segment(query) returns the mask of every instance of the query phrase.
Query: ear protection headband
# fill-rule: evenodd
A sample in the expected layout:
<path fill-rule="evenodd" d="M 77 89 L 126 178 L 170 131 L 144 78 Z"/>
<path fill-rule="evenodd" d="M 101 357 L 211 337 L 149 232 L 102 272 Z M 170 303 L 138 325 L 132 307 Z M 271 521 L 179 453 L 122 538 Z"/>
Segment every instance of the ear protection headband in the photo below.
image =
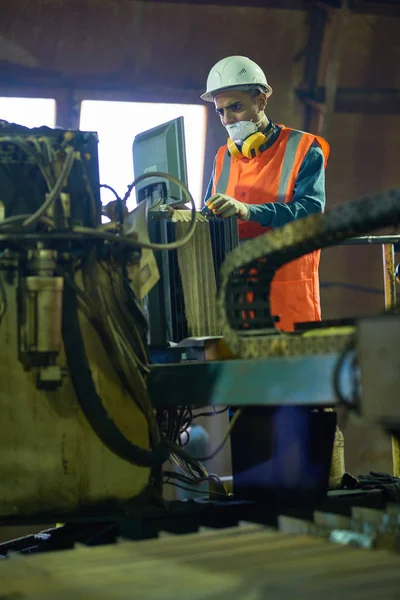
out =
<path fill-rule="evenodd" d="M 257 156 L 259 156 L 264 149 L 263 147 L 266 143 L 268 138 L 264 134 L 260 132 L 256 132 L 245 139 L 240 149 L 234 141 L 230 137 L 227 143 L 228 149 L 231 155 L 236 158 L 240 159 L 244 157 L 251 159 Z"/>

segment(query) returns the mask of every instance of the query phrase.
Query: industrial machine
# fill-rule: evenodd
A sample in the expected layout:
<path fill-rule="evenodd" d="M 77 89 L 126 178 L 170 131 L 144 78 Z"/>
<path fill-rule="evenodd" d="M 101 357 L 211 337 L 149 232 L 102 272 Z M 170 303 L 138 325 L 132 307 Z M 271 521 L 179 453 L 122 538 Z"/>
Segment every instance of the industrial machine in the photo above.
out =
<path fill-rule="evenodd" d="M 196 230 L 211 240 L 207 217 L 199 218 L 188 190 L 174 175 L 153 170 L 139 176 L 129 190 L 154 177 L 172 182 L 192 205 L 191 213 L 166 206 L 170 220 L 178 213 L 176 235 L 153 242 L 143 238 L 143 219 L 167 218 L 148 214 L 145 201 L 127 217 L 118 197 L 114 221 L 101 225 L 95 134 L 46 129 L 32 130 L 11 126 L 0 129 L 0 199 L 4 206 L 0 226 L 0 382 L 0 517 L 3 524 L 48 522 L 55 525 L 42 533 L 0 544 L 0 556 L 76 548 L 76 544 L 109 546 L 28 558 L 28 562 L 0 563 L 0 594 L 4 597 L 132 597 L 132 586 L 137 585 L 142 598 L 187 597 L 200 578 L 207 591 L 197 597 L 226 598 L 288 597 L 301 576 L 311 598 L 327 590 L 321 578 L 326 566 L 321 555 L 332 561 L 331 577 L 346 570 L 352 587 L 351 560 L 367 580 L 372 567 L 382 563 L 387 574 L 385 598 L 395 598 L 398 587 L 398 558 L 388 553 L 398 547 L 399 507 L 388 506 L 385 484 L 327 493 L 336 423 L 334 412 L 325 410 L 340 405 L 383 427 L 397 439 L 400 429 L 398 336 L 400 332 L 400 317 L 393 312 L 340 327 L 308 328 L 285 334 L 278 331 L 269 307 L 269 285 L 279 266 L 315 249 L 337 244 L 400 221 L 400 190 L 379 193 L 289 225 L 226 252 L 217 285 L 220 335 L 211 335 L 218 360 L 188 360 L 182 355 L 171 364 L 154 364 L 149 348 L 148 325 L 142 301 L 143 274 L 151 263 L 145 252 L 173 252 L 193 241 Z M 234 476 L 232 489 L 203 466 L 205 458 L 188 454 L 180 439 L 197 407 L 231 407 L 229 428 L 222 444 L 231 433 Z M 186 487 L 210 481 L 210 493 L 193 502 L 165 502 L 162 484 L 172 481 Z M 343 550 L 332 542 L 384 549 L 385 553 L 361 558 L 360 550 Z M 156 537 L 163 531 L 177 534 L 203 531 L 192 536 L 135 543 L 122 541 Z M 307 554 L 301 574 L 282 570 Z M 219 533 L 204 532 L 204 527 L 221 529 Z M 165 573 L 167 585 L 157 587 Z M 381 402 L 375 402 L 378 382 Z M 186 318 L 189 336 L 192 321 Z"/>

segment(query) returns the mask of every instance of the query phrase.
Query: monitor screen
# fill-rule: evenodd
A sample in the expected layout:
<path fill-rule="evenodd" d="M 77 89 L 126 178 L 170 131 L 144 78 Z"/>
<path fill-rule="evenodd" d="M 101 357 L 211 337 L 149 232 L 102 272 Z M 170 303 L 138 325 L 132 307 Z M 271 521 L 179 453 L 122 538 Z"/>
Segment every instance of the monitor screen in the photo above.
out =
<path fill-rule="evenodd" d="M 136 179 L 143 174 L 157 171 L 169 174 L 179 180 L 187 187 L 187 173 L 184 128 L 184 117 L 179 117 L 139 134 L 135 138 L 133 144 L 134 175 Z M 168 203 L 173 203 L 179 201 L 187 201 L 181 189 L 176 185 L 164 179 L 148 177 L 136 187 L 136 198 L 138 202 L 148 198 L 150 205 L 165 194 L 164 201 Z"/>

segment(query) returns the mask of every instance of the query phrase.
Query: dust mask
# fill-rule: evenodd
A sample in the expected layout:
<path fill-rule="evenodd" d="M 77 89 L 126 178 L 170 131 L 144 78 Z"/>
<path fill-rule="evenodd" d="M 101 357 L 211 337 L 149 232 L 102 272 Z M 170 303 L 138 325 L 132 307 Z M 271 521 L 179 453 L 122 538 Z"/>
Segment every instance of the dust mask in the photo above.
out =
<path fill-rule="evenodd" d="M 225 127 L 231 140 L 237 144 L 241 144 L 251 135 L 257 132 L 259 127 L 265 118 L 264 115 L 259 121 L 255 123 L 251 121 L 239 121 L 235 123 L 226 125 Z"/>

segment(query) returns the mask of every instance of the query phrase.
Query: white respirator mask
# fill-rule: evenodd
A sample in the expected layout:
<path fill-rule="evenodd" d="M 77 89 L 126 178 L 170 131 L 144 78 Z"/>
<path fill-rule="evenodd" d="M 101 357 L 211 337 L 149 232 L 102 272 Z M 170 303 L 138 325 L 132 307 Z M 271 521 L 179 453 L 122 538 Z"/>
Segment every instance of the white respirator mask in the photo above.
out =
<path fill-rule="evenodd" d="M 235 123 L 226 125 L 225 127 L 231 140 L 237 144 L 241 144 L 251 135 L 257 132 L 259 127 L 266 117 L 264 115 L 259 121 L 255 123 L 251 121 L 239 121 Z"/>

